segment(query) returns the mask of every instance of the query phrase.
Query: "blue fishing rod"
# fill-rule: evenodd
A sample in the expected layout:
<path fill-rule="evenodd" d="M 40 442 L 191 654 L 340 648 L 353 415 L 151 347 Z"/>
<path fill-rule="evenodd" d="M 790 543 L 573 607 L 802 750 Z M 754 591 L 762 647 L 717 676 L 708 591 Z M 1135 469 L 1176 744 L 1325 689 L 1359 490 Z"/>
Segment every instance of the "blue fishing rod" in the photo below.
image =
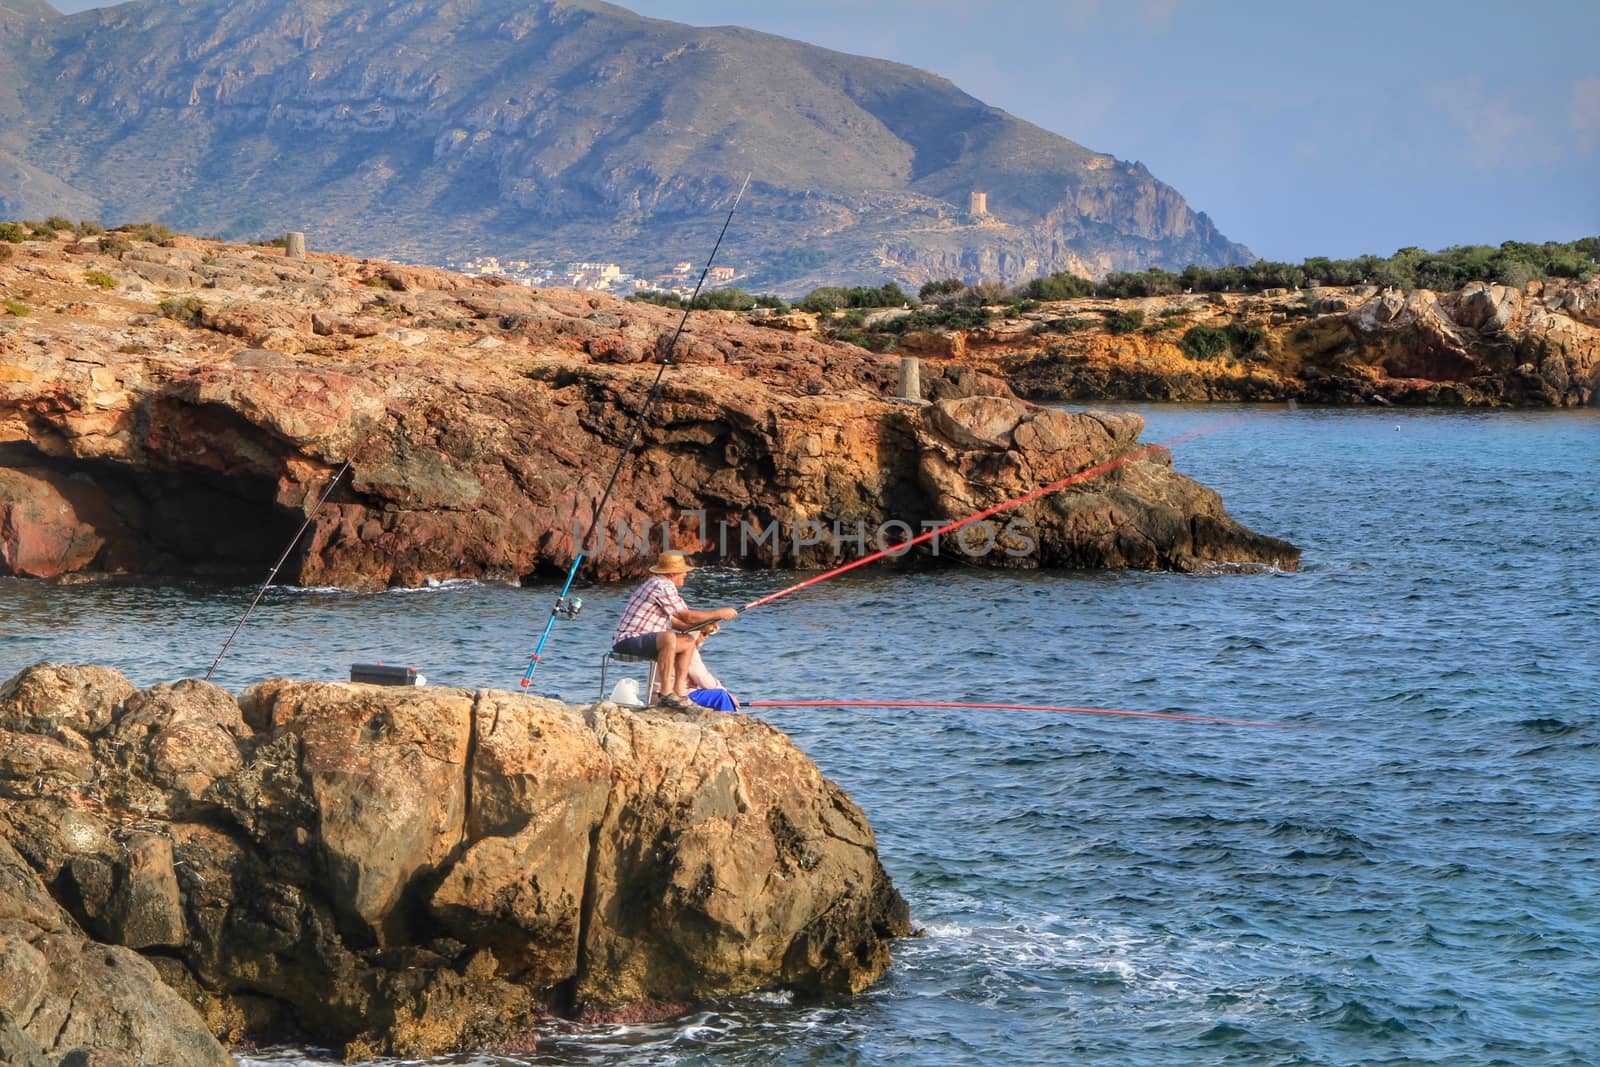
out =
<path fill-rule="evenodd" d="M 530 658 L 520 684 L 525 689 L 530 686 L 548 640 L 559 617 L 575 618 L 581 608 L 581 600 L 569 596 L 571 587 L 587 554 L 593 533 L 600 525 L 607 502 L 635 443 L 643 422 L 660 391 L 666 369 L 671 365 L 676 346 L 737 208 L 748 186 L 752 174 L 747 173 L 691 295 L 658 367 L 658 372 L 631 429 L 582 539 L 563 585 Z"/>

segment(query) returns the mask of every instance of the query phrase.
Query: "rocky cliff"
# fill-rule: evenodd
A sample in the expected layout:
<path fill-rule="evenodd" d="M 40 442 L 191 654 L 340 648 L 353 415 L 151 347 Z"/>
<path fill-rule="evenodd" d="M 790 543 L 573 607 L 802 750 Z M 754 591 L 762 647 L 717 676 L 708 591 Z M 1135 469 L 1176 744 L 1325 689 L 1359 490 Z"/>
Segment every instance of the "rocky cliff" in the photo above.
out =
<path fill-rule="evenodd" d="M 67 237 L 0 246 L 0 289 L 12 310 L 0 318 L 0 573 L 44 578 L 76 573 L 261 573 L 289 542 L 335 474 L 350 463 L 281 575 L 289 582 L 370 587 L 456 577 L 511 579 L 566 571 L 680 314 L 649 305 L 335 256 L 290 259 L 277 250 L 175 238 L 158 245 L 117 233 L 74 242 Z M 980 375 L 930 372 L 931 405 L 889 398 L 899 361 L 724 312 L 693 315 L 613 497 L 592 573 L 603 578 L 637 572 L 650 550 L 618 533 L 619 524 L 658 548 L 665 534 L 705 562 L 821 566 L 896 541 L 925 522 L 955 519 L 1137 449 L 1142 420 L 1131 414 L 1070 414 L 1017 400 L 1003 382 Z M 1172 471 L 1162 450 L 1006 515 L 1023 526 L 942 547 L 981 565 L 1177 568 L 1239 563 L 1295 566 L 1297 549 L 1237 525 L 1216 494 Z"/>
<path fill-rule="evenodd" d="M 917 283 L 954 274 L 1012 282 L 1062 269 L 1092 272 L 1241 262 L 1252 258 L 1141 166 L 1093 151 L 992 108 L 931 73 L 732 27 L 698 28 L 654 20 L 593 0 L 462 0 L 444 5 L 407 0 L 201 0 L 189 3 L 138 0 L 69 17 L 43 17 L 29 6 L 0 22 L 0 180 L 0 216 L 159 220 L 187 230 L 249 239 L 301 229 L 318 245 L 427 263 L 482 252 L 552 261 L 614 260 L 649 278 L 703 252 L 708 226 L 747 172 L 754 181 L 724 251 L 752 287 L 794 293 L 825 283 Z M 989 215 L 968 215 L 970 192 L 987 192 Z"/>
<path fill-rule="evenodd" d="M 997 309 L 993 320 L 977 328 L 914 330 L 883 338 L 889 352 L 914 352 L 948 364 L 978 368 L 1007 380 L 1019 394 L 1040 400 L 1299 401 L 1314 403 L 1549 407 L 1590 406 L 1600 402 L 1600 282 L 1554 281 L 1511 287 L 1481 283 L 1443 294 L 1423 289 L 1405 293 L 1369 287 L 1052 302 L 1025 311 Z"/>
<path fill-rule="evenodd" d="M 112 669 L 39 664 L 0 686 L 0 986 L 0 1046 L 54 1059 L 79 1045 L 117 1048 L 141 1065 L 226 1063 L 218 1042 L 289 1037 L 342 1048 L 351 1057 L 431 1055 L 457 1049 L 531 1050 L 534 1024 L 550 1013 L 600 1020 L 674 1015 L 703 1000 L 775 988 L 811 995 L 859 992 L 885 971 L 891 939 L 909 933 L 907 908 L 880 865 L 866 816 L 777 730 L 739 715 L 627 711 L 606 703 L 583 709 L 507 693 L 268 680 L 235 697 L 205 682 L 183 681 L 137 691 Z"/>

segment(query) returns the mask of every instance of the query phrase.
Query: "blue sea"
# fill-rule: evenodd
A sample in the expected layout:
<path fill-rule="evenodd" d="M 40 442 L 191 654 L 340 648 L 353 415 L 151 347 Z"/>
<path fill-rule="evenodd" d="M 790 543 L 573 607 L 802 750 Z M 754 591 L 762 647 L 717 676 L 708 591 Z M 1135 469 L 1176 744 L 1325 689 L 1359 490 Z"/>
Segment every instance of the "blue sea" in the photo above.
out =
<path fill-rule="evenodd" d="M 437 1061 L 464 1064 L 1445 1064 L 1600 1065 L 1600 414 L 1299 409 L 1270 410 L 1178 446 L 1176 468 L 1220 490 L 1236 518 L 1305 549 L 1297 574 L 1007 573 L 966 567 L 913 572 L 867 567 L 741 616 L 707 645 L 710 664 L 744 700 L 861 699 L 1053 704 L 1269 721 L 1298 730 L 1092 715 L 960 710 L 766 709 L 758 713 L 788 732 L 870 815 L 884 862 L 923 934 L 897 944 L 889 975 L 857 999 L 804 1004 L 776 994 L 714 1004 L 678 1021 L 647 1026 L 548 1025 L 533 1059 L 472 1055 Z M 435 684 L 515 688 L 556 589 L 447 582 L 435 588 L 374 594 L 272 589 L 215 676 L 234 691 L 268 676 L 343 678 L 354 661 L 415 665 Z M 256 590 L 252 587 L 0 584 L 0 677 L 42 659 L 114 664 L 139 685 L 203 674 Z M 597 664 L 626 586 L 584 588 L 585 613 L 555 630 L 537 686 L 577 702 L 597 695 Z M 742 603 L 796 581 L 795 573 L 700 570 L 686 586 L 692 604 Z M 1153 442 L 1214 426 L 1232 407 L 1137 406 Z M 245 1065 L 326 1063 L 318 1050 L 272 1050 L 243 1057 Z"/>

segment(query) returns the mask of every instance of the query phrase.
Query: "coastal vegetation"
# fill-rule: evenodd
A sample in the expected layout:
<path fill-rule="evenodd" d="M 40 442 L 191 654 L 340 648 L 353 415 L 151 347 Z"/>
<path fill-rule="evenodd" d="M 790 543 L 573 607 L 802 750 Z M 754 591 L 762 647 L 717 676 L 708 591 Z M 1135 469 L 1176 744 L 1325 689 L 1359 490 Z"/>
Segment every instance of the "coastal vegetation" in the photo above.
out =
<path fill-rule="evenodd" d="M 1417 289 L 1450 290 L 1472 282 L 1493 282 L 1515 286 L 1551 278 L 1590 279 L 1600 265 L 1600 237 L 1589 237 L 1570 242 L 1531 243 L 1508 241 L 1498 246 L 1478 245 L 1457 246 L 1431 253 L 1415 247 L 1403 248 L 1388 257 L 1365 255 L 1351 259 L 1309 258 L 1298 264 L 1263 260 L 1247 265 L 1205 267 L 1192 265 L 1177 273 L 1156 268 L 1141 272 L 1115 272 L 1098 282 L 1065 272 L 1031 280 L 1010 291 L 1012 300 L 1064 300 L 1088 297 L 1113 298 L 1165 296 L 1186 293 L 1241 292 L 1333 286 L 1374 285 L 1404 291 Z M 923 298 L 942 302 L 963 299 L 967 292 L 946 281 L 924 286 Z"/>
<path fill-rule="evenodd" d="M 751 294 L 734 286 L 708 290 L 695 296 L 691 306 L 696 310 L 718 310 L 747 311 L 759 307 L 768 308 L 778 313 L 787 313 L 790 309 L 789 303 L 781 298 L 770 294 Z M 690 303 L 674 292 L 651 290 L 632 295 L 627 300 L 677 309 L 681 309 Z"/>
<path fill-rule="evenodd" d="M 834 336 L 880 351 L 899 334 L 928 329 L 968 329 L 985 324 L 1000 306 L 1015 314 L 1028 314 L 1049 300 L 1146 298 L 1195 293 L 1258 293 L 1268 291 L 1370 285 L 1406 292 L 1421 288 L 1448 291 L 1476 281 L 1518 286 L 1554 278 L 1587 281 L 1600 269 L 1600 236 L 1573 241 L 1457 246 L 1432 253 L 1408 246 L 1387 257 L 1368 255 L 1347 259 L 1311 257 L 1297 264 L 1263 260 L 1247 265 L 1113 273 L 1098 281 L 1061 271 L 1010 287 L 989 280 L 969 284 L 958 277 L 925 282 L 913 298 L 893 282 L 877 287 L 818 286 L 792 304 L 796 309 L 831 317 Z M 784 313 L 790 305 L 780 297 L 729 288 L 703 291 L 693 302 L 696 309 L 746 310 L 764 306 Z M 1147 324 L 1138 309 L 1104 312 L 1102 326 L 1113 335 L 1142 332 L 1154 335 L 1181 327 L 1182 308 L 1164 308 L 1158 315 L 1165 321 Z M 1196 359 L 1229 350 L 1239 357 L 1258 349 L 1261 339 L 1244 333 L 1216 339 L 1206 329 L 1186 333 L 1182 348 Z M 1035 324 L 1035 334 L 1076 332 L 1094 324 L 1079 316 Z M 684 300 L 673 293 L 645 292 L 630 298 L 671 307 L 684 307 Z M 849 314 L 853 311 L 899 308 L 909 315 L 873 317 Z"/>

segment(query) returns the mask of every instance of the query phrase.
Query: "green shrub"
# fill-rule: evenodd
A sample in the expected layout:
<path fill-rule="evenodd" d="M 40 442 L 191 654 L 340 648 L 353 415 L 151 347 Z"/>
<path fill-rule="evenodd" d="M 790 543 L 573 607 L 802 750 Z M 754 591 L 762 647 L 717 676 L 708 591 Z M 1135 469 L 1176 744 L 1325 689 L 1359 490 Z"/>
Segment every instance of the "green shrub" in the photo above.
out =
<path fill-rule="evenodd" d="M 879 287 L 856 287 L 844 291 L 843 299 L 838 301 L 839 306 L 850 308 L 869 308 L 904 307 L 912 304 L 912 299 L 899 288 L 897 284 L 891 282 Z"/>
<path fill-rule="evenodd" d="M 1144 314 L 1142 310 L 1135 309 L 1124 312 L 1104 312 L 1104 324 L 1107 331 L 1115 336 L 1133 332 L 1144 324 Z"/>
<path fill-rule="evenodd" d="M 919 288 L 919 297 L 924 302 L 941 303 L 964 292 L 967 287 L 964 281 L 958 278 L 947 278 L 926 283 Z"/>
<path fill-rule="evenodd" d="M 1235 355 L 1242 357 L 1256 352 L 1266 340 L 1266 331 L 1262 328 L 1235 322 L 1229 324 L 1226 330 L 1230 345 Z"/>
<path fill-rule="evenodd" d="M 29 307 L 20 301 L 9 298 L 4 301 L 5 310 L 11 315 L 19 317 L 23 317 L 29 315 L 31 311 Z"/>
<path fill-rule="evenodd" d="M 1007 288 L 999 282 L 983 281 L 967 288 L 955 301 L 958 305 L 970 307 L 982 307 L 1004 304 L 1008 298 Z"/>
<path fill-rule="evenodd" d="M 647 303 L 675 309 L 681 309 L 684 303 L 681 297 L 675 292 L 660 290 L 644 290 L 632 294 L 625 298 L 629 302 Z"/>
<path fill-rule="evenodd" d="M 21 243 L 29 239 L 30 233 L 27 227 L 21 223 L 11 222 L 0 222 L 0 241 L 15 243 Z"/>
<path fill-rule="evenodd" d="M 1173 306 L 1164 308 L 1159 312 L 1158 317 L 1163 319 L 1167 319 L 1181 317 L 1189 313 L 1187 308 Z"/>
<path fill-rule="evenodd" d="M 84 279 L 87 284 L 104 290 L 108 290 L 117 287 L 117 282 L 113 277 L 103 271 L 95 270 L 85 271 Z"/>
<path fill-rule="evenodd" d="M 45 220 L 45 224 L 52 232 L 61 231 L 74 231 L 76 226 L 68 219 L 59 215 L 52 215 Z"/>
<path fill-rule="evenodd" d="M 840 287 L 822 287 L 812 291 L 795 305 L 800 310 L 817 313 L 832 313 L 845 304 L 848 298 L 847 290 Z"/>
<path fill-rule="evenodd" d="M 1209 326 L 1197 325 L 1187 330 L 1180 343 L 1183 350 L 1191 359 L 1200 360 L 1215 358 L 1229 349 L 1229 338 L 1224 330 Z"/>
<path fill-rule="evenodd" d="M 391 291 L 403 291 L 403 286 L 396 280 L 386 275 L 372 275 L 363 279 L 363 284 L 369 287 Z"/>
<path fill-rule="evenodd" d="M 170 298 L 162 301 L 158 307 L 159 313 L 163 316 L 191 326 L 198 326 L 204 305 L 198 298 L 192 296 L 183 298 Z"/>
<path fill-rule="evenodd" d="M 755 306 L 755 297 L 737 288 L 729 287 L 709 290 L 698 294 L 693 301 L 693 308 L 701 310 L 723 310 L 746 311 Z"/>
<path fill-rule="evenodd" d="M 176 234 L 165 226 L 155 222 L 141 222 L 122 225 L 116 228 L 115 232 L 122 233 L 133 239 L 146 241 L 151 243 L 162 244 L 170 241 Z"/>
<path fill-rule="evenodd" d="M 901 333 L 930 329 L 965 329 L 985 325 L 992 317 L 992 313 L 988 308 L 955 306 L 925 306 L 909 314 L 898 317 L 881 324 L 881 328 L 892 332 Z"/>
<path fill-rule="evenodd" d="M 834 335 L 834 339 L 859 346 L 875 352 L 883 352 L 891 342 L 892 336 L 876 330 L 846 329 L 840 331 Z"/>
<path fill-rule="evenodd" d="M 91 236 L 97 236 L 105 233 L 105 229 L 99 222 L 92 220 L 81 220 L 72 227 L 74 234 L 80 238 Z"/>
<path fill-rule="evenodd" d="M 1068 272 L 1058 272 L 1045 277 L 1033 279 L 1021 287 L 1019 294 L 1025 298 L 1042 301 L 1058 301 L 1093 295 L 1096 290 L 1096 284 L 1090 280 Z"/>
<path fill-rule="evenodd" d="M 1153 268 L 1142 273 L 1124 272 L 1108 274 L 1096 289 L 1099 295 L 1113 297 L 1143 297 L 1167 295 L 1181 292 L 1184 287 L 1180 276 L 1158 268 Z"/>

